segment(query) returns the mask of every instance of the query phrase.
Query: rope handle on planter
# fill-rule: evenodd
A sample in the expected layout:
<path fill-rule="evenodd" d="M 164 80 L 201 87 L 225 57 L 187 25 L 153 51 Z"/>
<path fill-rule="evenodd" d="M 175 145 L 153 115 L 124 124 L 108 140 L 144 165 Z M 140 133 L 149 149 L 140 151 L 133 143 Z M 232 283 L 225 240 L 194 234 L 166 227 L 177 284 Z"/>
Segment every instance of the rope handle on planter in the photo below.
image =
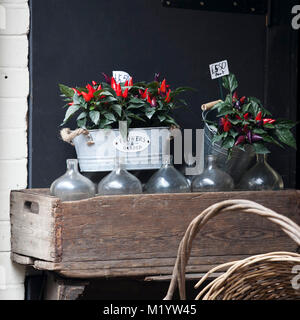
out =
<path fill-rule="evenodd" d="M 197 234 L 209 220 L 218 215 L 236 211 L 249 214 L 256 214 L 263 217 L 276 224 L 293 240 L 300 246 L 300 227 L 290 219 L 267 208 L 257 203 L 246 200 L 229 200 L 220 202 L 211 206 L 205 210 L 191 222 L 183 238 L 180 243 L 170 285 L 166 296 L 163 300 L 171 300 L 178 284 L 178 286 L 181 301 L 186 299 L 185 276 L 185 269 L 189 259 L 192 247 L 192 244 Z"/>
<path fill-rule="evenodd" d="M 65 128 L 60 131 L 60 134 L 63 141 L 68 143 L 74 146 L 73 141 L 76 137 L 82 134 L 86 135 L 87 139 L 87 145 L 89 145 L 90 146 L 95 144 L 88 130 L 80 128 L 77 129 L 72 131 L 70 128 Z"/>

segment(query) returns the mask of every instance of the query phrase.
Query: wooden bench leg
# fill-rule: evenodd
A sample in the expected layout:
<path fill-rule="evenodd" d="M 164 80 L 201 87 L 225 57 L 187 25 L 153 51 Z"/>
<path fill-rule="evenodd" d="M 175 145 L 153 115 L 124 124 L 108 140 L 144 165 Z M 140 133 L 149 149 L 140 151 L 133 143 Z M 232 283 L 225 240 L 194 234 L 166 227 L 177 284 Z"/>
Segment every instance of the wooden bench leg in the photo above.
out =
<path fill-rule="evenodd" d="M 44 300 L 75 300 L 84 292 L 85 288 L 90 283 L 86 281 L 80 281 L 61 278 L 54 274 L 49 272 L 47 276 L 47 282 L 44 295 Z"/>

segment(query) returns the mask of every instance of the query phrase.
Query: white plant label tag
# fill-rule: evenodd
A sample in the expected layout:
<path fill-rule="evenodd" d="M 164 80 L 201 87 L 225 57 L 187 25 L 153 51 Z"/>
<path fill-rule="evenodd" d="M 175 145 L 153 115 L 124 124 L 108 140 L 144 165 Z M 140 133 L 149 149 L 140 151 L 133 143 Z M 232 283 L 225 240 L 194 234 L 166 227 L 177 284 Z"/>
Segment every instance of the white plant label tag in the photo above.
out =
<path fill-rule="evenodd" d="M 117 84 L 119 83 L 123 83 L 130 80 L 130 75 L 127 73 L 123 71 L 113 71 L 113 76 Z"/>
<path fill-rule="evenodd" d="M 120 134 L 117 138 L 115 138 L 113 143 L 116 149 L 117 149 L 122 152 L 131 153 L 140 152 L 144 150 L 148 147 L 150 143 L 150 139 L 147 134 L 141 131 L 130 131 L 128 135 L 127 141 L 124 141 L 124 140 Z"/>
<path fill-rule="evenodd" d="M 229 75 L 230 72 L 229 71 L 228 61 L 226 60 L 212 64 L 209 66 L 212 80 L 228 75 Z"/>

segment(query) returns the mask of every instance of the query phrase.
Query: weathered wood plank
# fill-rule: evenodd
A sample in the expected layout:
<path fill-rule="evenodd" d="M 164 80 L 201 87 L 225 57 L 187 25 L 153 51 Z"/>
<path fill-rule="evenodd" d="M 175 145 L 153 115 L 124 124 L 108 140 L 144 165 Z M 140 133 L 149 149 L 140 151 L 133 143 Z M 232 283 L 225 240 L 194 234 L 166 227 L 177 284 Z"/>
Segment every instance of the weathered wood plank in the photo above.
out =
<path fill-rule="evenodd" d="M 23 265 L 33 266 L 34 264 L 34 259 L 30 257 L 19 255 L 15 253 L 11 253 L 11 260 L 16 263 Z"/>
<path fill-rule="evenodd" d="M 150 267 L 150 274 L 162 274 L 161 267 L 169 267 L 169 274 L 170 274 L 175 263 L 176 257 L 172 258 L 141 259 L 129 260 L 119 260 L 97 261 L 73 262 L 64 262 L 58 263 L 36 260 L 34 262 L 34 267 L 39 270 L 59 271 L 62 270 L 76 270 L 76 272 L 81 272 L 85 273 L 86 271 L 90 274 L 94 273 L 98 275 L 102 273 L 102 277 L 109 275 L 116 275 L 115 269 L 132 269 L 133 271 L 137 269 L 143 269 Z M 190 257 L 189 266 L 195 268 L 199 267 L 199 270 L 207 270 L 208 266 L 215 264 L 216 265 L 231 261 L 244 259 L 247 256 L 212 256 L 208 257 Z"/>
<path fill-rule="evenodd" d="M 207 207 L 219 201 L 238 198 L 254 200 L 280 213 L 285 214 L 300 224 L 297 194 L 292 191 L 282 192 L 265 192 L 257 193 L 243 192 L 175 195 L 148 195 L 113 197 L 98 197 L 85 202 L 62 203 L 64 213 L 62 238 L 63 244 L 63 262 L 74 261 L 111 260 L 174 257 L 180 240 L 190 222 Z M 195 246 L 194 255 L 200 256 L 233 255 L 254 254 L 277 250 L 295 250 L 295 245 L 280 230 L 277 226 L 264 219 L 251 215 L 233 213 L 218 217 L 209 222 L 198 238 L 199 246 Z"/>
<path fill-rule="evenodd" d="M 167 282 L 171 281 L 172 277 L 172 275 L 167 275 L 165 276 L 151 276 L 145 277 L 144 281 L 147 282 Z M 193 281 L 193 280 L 197 281 L 201 279 L 202 277 L 206 275 L 206 273 L 195 273 L 193 274 L 186 274 L 185 277 L 186 281 Z M 212 273 L 208 278 L 208 280 L 211 280 L 216 278 L 222 275 L 222 273 Z"/>
<path fill-rule="evenodd" d="M 60 261 L 59 230 L 60 226 L 58 222 L 59 220 L 59 200 L 55 198 L 46 196 L 37 192 L 38 191 L 30 192 L 15 191 L 11 193 L 11 211 L 10 209 L 12 237 L 11 236 L 12 251 L 18 254 L 37 258 L 50 261 Z"/>

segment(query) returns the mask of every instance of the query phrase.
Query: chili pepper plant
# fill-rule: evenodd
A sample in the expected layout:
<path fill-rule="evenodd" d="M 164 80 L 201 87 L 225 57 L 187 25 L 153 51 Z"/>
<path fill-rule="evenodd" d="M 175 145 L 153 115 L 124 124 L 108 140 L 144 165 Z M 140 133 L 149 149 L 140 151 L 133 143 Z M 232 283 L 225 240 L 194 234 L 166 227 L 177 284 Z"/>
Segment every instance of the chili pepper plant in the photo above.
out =
<path fill-rule="evenodd" d="M 59 88 L 63 99 L 66 103 L 66 113 L 62 125 L 66 124 L 71 118 L 76 117 L 76 120 L 78 128 L 91 129 L 106 129 L 117 128 L 119 121 L 127 121 L 129 127 L 178 126 L 172 115 L 173 110 L 187 105 L 185 101 L 177 98 L 179 94 L 192 89 L 185 87 L 172 89 L 165 79 L 161 82 L 159 74 L 155 74 L 154 81 L 148 83 L 144 82 L 134 83 L 132 78 L 123 83 L 116 83 L 114 78 L 102 73 L 104 77 L 104 81 L 100 82 L 93 81 L 84 87 L 70 87 L 59 83 Z"/>
<path fill-rule="evenodd" d="M 222 147 L 228 150 L 228 156 L 231 156 L 233 148 L 236 147 L 245 151 L 245 145 L 249 144 L 253 146 L 256 154 L 270 154 L 267 144 L 274 144 L 283 147 L 284 144 L 296 149 L 296 141 L 291 130 L 297 124 L 293 121 L 282 119 L 275 119 L 269 111 L 264 108 L 260 100 L 254 97 L 239 96 L 237 91 L 238 83 L 234 74 L 231 74 L 222 78 L 223 87 L 229 92 L 226 97 L 225 101 L 216 104 L 212 110 L 217 110 L 217 122 L 205 121 L 215 133 L 212 143 L 220 142 Z"/>

